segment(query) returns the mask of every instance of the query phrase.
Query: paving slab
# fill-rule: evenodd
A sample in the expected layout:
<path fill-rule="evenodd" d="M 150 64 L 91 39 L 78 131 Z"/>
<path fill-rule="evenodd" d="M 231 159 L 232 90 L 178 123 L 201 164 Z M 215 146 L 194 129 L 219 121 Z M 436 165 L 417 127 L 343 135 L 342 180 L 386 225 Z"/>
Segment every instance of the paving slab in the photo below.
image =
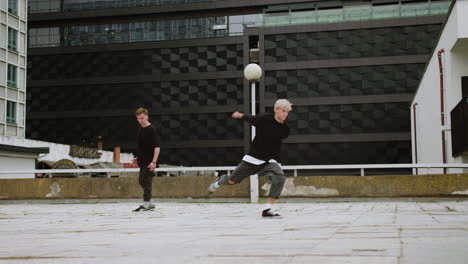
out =
<path fill-rule="evenodd" d="M 283 218 L 275 219 L 264 219 L 259 215 L 264 205 L 244 203 L 159 202 L 153 212 L 132 212 L 138 205 L 135 201 L 127 202 L 118 201 L 89 203 L 79 201 L 49 204 L 29 201 L 0 204 L 0 263 L 37 263 L 42 264 L 93 263 L 156 263 L 160 264 L 183 263 L 204 264 L 217 263 L 253 264 L 312 263 L 374 263 L 378 264 L 435 263 L 467 264 L 468 258 L 468 200 L 455 201 L 433 199 L 429 201 L 373 201 L 369 199 L 364 201 L 343 201 L 278 203 L 276 208 Z"/>

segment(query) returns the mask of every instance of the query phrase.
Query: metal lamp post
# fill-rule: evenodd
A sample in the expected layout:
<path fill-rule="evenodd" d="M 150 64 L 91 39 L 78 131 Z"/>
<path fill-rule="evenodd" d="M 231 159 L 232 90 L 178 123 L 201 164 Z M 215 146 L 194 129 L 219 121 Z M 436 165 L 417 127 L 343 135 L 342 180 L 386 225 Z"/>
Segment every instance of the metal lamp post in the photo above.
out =
<path fill-rule="evenodd" d="M 251 114 L 254 115 L 256 114 L 256 108 L 255 110 L 256 102 L 256 96 L 255 83 L 260 79 L 262 75 L 262 69 L 258 64 L 252 63 L 246 66 L 244 70 L 244 77 L 250 82 L 251 86 Z M 250 177 L 250 189 L 251 195 L 250 195 L 252 203 L 258 203 L 259 192 L 258 175 L 256 174 L 251 176 Z M 251 140 L 255 138 L 256 131 L 254 125 L 251 128 Z"/>

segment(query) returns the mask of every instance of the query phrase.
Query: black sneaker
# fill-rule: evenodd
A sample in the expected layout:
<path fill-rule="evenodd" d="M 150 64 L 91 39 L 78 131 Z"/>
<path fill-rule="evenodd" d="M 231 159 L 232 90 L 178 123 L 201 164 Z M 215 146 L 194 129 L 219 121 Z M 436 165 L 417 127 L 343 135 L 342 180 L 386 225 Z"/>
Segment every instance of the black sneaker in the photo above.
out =
<path fill-rule="evenodd" d="M 150 205 L 148 208 L 144 207 L 143 211 L 151 211 L 155 209 L 155 205 Z"/>
<path fill-rule="evenodd" d="M 142 205 L 139 206 L 139 207 L 133 210 L 133 212 L 144 211 L 148 210 L 148 208 L 147 208 Z"/>
<path fill-rule="evenodd" d="M 262 211 L 262 217 L 280 217 L 280 215 L 274 212 L 274 211 L 270 209 L 266 209 Z"/>
<path fill-rule="evenodd" d="M 139 206 L 139 207 L 133 210 L 134 212 L 143 211 L 151 211 L 155 209 L 155 205 L 151 205 L 148 207 L 146 207 L 142 205 Z"/>

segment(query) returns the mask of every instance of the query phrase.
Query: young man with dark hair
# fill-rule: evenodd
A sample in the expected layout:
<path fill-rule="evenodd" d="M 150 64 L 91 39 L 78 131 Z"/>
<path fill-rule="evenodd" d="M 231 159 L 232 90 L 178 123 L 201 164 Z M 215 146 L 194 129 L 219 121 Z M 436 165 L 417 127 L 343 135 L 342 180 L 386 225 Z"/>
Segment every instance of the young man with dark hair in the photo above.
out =
<path fill-rule="evenodd" d="M 266 207 L 262 212 L 262 217 L 274 217 L 280 215 L 273 211 L 272 207 L 275 200 L 279 198 L 283 188 L 285 180 L 284 174 L 279 163 L 280 161 L 280 153 L 282 141 L 288 137 L 289 133 L 289 129 L 285 121 L 292 108 L 292 104 L 287 99 L 281 99 L 276 101 L 274 108 L 274 114 L 268 113 L 261 115 L 255 116 L 238 112 L 234 112 L 231 118 L 239 119 L 243 119 L 252 125 L 256 127 L 256 135 L 251 144 L 249 154 L 245 155 L 242 160 L 230 176 L 223 175 L 218 178 L 209 186 L 208 191 L 211 195 L 222 185 L 232 185 L 237 184 L 251 175 L 256 174 L 267 177 L 272 183 L 266 205 Z"/>
<path fill-rule="evenodd" d="M 138 108 L 135 113 L 136 118 L 141 127 L 139 129 L 138 133 L 136 157 L 132 162 L 140 167 L 139 178 L 139 183 L 143 190 L 143 204 L 133 211 L 144 211 L 153 210 L 155 207 L 152 200 L 152 182 L 154 175 L 155 177 L 154 171 L 157 166 L 157 163 L 160 151 L 160 137 L 157 129 L 147 120 L 149 119 L 148 110 L 144 108 Z"/>

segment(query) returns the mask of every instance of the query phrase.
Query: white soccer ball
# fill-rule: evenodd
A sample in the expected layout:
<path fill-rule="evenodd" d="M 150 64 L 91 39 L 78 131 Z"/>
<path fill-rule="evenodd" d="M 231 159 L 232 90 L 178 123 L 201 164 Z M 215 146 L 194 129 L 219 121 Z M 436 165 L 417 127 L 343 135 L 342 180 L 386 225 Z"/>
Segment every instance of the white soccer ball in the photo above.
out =
<path fill-rule="evenodd" d="M 261 67 L 258 64 L 252 63 L 246 66 L 244 70 L 244 77 L 249 81 L 256 81 L 260 79 L 262 75 L 262 71 Z"/>

